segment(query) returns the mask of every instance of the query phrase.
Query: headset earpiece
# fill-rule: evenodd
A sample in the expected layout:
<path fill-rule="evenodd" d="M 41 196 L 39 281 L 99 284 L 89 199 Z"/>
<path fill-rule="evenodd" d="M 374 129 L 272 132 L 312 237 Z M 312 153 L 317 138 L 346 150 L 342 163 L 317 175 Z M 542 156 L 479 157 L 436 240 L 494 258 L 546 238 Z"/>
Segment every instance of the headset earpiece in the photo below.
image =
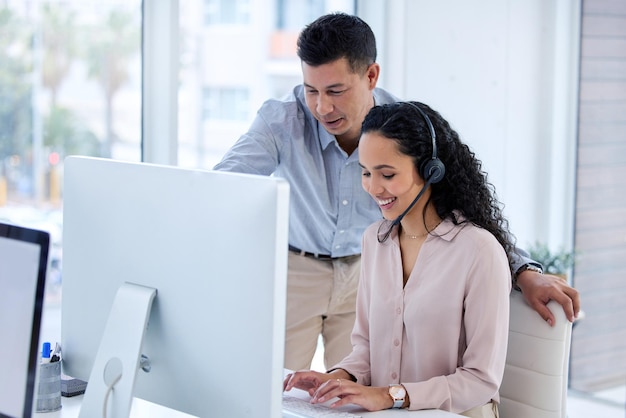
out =
<path fill-rule="evenodd" d="M 420 170 L 420 174 L 422 178 L 428 181 L 432 184 L 440 182 L 444 178 L 445 172 L 445 166 L 441 160 L 435 157 L 427 160 L 422 163 Z"/>
<path fill-rule="evenodd" d="M 445 166 L 441 160 L 437 156 L 437 149 L 435 131 L 431 121 L 424 111 L 412 102 L 405 102 L 418 111 L 426 123 L 431 134 L 432 146 L 433 150 L 431 159 L 426 160 L 420 165 L 419 172 L 420 176 L 431 184 L 439 183 L 444 178 L 445 172 Z"/>

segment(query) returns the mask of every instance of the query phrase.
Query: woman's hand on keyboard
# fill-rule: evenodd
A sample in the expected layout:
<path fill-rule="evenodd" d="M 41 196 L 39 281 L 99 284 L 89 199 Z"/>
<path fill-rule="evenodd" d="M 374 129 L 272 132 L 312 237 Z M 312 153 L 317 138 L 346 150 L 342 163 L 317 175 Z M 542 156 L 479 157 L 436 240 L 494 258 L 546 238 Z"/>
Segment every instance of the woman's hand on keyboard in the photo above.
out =
<path fill-rule="evenodd" d="M 375 411 L 392 408 L 393 402 L 389 394 L 387 387 L 374 387 L 366 386 L 350 381 L 352 380 L 336 379 L 334 380 L 329 380 L 322 384 L 312 396 L 311 403 L 323 403 L 336 397 L 340 398 L 329 406 L 336 407 L 349 404 L 355 404 L 360 406 L 369 411 Z"/>
<path fill-rule="evenodd" d="M 336 397 L 338 400 L 330 404 L 331 408 L 349 404 L 354 404 L 359 405 L 369 411 L 374 411 L 391 408 L 393 405 L 393 401 L 390 396 L 387 387 L 372 387 L 366 386 L 353 382 L 349 378 L 348 373 L 340 369 L 329 373 L 322 373 L 308 370 L 295 372 L 287 375 L 284 381 L 284 390 L 287 391 L 296 388 L 307 391 L 312 398 L 310 403 L 323 403 Z"/>
<path fill-rule="evenodd" d="M 319 387 L 325 382 L 330 379 L 335 378 L 332 374 L 327 374 L 309 370 L 304 370 L 287 374 L 283 383 L 283 390 L 288 391 L 294 388 L 300 389 L 308 392 L 312 396 Z"/>

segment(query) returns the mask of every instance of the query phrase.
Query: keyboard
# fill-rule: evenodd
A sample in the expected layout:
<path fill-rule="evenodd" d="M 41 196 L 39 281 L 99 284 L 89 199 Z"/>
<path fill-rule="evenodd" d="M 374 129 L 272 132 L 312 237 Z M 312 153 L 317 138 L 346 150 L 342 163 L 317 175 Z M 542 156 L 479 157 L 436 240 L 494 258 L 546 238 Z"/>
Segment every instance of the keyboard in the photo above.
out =
<path fill-rule="evenodd" d="M 344 411 L 336 410 L 322 404 L 312 404 L 307 400 L 283 394 L 283 418 L 316 418 L 320 417 L 327 418 L 362 418 L 362 416 L 360 415 Z"/>

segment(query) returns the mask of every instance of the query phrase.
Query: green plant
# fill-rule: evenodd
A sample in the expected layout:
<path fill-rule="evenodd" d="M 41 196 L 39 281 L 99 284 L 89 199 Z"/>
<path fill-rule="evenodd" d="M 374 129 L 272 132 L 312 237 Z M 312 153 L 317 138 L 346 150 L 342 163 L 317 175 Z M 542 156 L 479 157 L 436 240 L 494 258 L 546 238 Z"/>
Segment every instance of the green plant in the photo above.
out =
<path fill-rule="evenodd" d="M 573 266 L 575 258 L 575 251 L 567 251 L 562 248 L 557 251 L 552 251 L 545 243 L 537 242 L 528 249 L 530 258 L 542 264 L 545 274 L 563 275 L 567 274 L 569 268 Z"/>

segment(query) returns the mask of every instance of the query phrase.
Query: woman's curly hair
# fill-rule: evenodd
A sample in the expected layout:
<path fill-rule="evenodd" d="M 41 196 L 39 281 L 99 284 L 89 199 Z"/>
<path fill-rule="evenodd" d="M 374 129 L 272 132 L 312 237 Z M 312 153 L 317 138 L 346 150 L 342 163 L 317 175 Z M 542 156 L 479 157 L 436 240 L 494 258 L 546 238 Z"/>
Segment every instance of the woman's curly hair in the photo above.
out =
<path fill-rule="evenodd" d="M 487 181 L 487 174 L 482 169 L 482 163 L 441 115 L 423 103 L 415 102 L 397 102 L 373 107 L 367 115 L 362 125 L 362 133 L 375 131 L 386 137 L 396 141 L 400 152 L 411 157 L 420 176 L 425 179 L 426 174 L 421 172 L 421 167 L 434 156 L 433 149 L 433 140 L 427 120 L 418 110 L 422 110 L 430 121 L 435 133 L 436 156 L 445 165 L 445 174 L 442 180 L 431 185 L 431 192 L 429 200 L 434 206 L 440 218 L 452 220 L 456 224 L 470 222 L 485 229 L 494 235 L 504 249 L 511 265 L 511 256 L 515 250 L 515 239 L 509 231 L 508 221 L 503 215 L 503 205 L 498 201 L 494 186 Z M 464 216 L 460 219 L 455 216 L 455 211 Z"/>

